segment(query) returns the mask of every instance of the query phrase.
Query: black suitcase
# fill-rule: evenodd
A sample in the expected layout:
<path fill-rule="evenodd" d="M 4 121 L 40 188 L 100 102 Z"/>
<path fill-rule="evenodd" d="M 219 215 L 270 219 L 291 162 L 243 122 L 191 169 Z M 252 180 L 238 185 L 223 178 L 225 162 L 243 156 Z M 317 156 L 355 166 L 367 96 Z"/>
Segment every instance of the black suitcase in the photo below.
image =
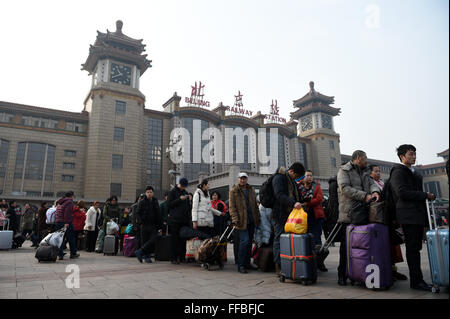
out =
<path fill-rule="evenodd" d="M 161 235 L 163 236 L 158 236 L 155 246 L 155 259 L 161 261 L 170 261 L 171 259 L 171 235 Z"/>
<path fill-rule="evenodd" d="M 280 281 L 284 282 L 286 278 L 296 281 L 298 281 L 305 285 L 312 284 L 317 281 L 317 267 L 316 256 L 313 247 L 313 235 L 309 233 L 300 235 L 296 234 L 282 234 L 280 238 L 281 274 Z"/>
<path fill-rule="evenodd" d="M 273 248 L 269 246 L 265 247 L 263 246 L 259 248 L 258 249 L 258 254 L 256 262 L 257 266 L 259 267 L 261 271 L 266 272 L 274 272 L 275 270 L 274 256 L 273 252 Z"/>
<path fill-rule="evenodd" d="M 79 234 L 77 240 L 77 249 L 80 250 L 85 250 L 86 248 L 86 236 L 83 232 L 83 234 Z"/>
<path fill-rule="evenodd" d="M 25 237 L 21 235 L 17 234 L 16 234 L 13 239 L 13 241 L 12 248 L 14 249 L 22 247 L 22 246 L 25 241 Z"/>
<path fill-rule="evenodd" d="M 42 245 L 37 248 L 35 256 L 38 260 L 38 262 L 45 261 L 49 261 L 56 262 L 56 260 L 58 256 L 59 248 L 53 246 L 47 245 Z"/>

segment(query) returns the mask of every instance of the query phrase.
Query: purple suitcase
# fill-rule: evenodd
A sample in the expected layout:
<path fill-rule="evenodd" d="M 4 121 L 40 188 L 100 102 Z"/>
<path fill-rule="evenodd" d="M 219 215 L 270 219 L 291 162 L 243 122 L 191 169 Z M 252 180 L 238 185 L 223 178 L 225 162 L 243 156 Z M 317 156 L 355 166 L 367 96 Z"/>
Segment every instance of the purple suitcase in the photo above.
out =
<path fill-rule="evenodd" d="M 369 224 L 360 226 L 352 225 L 348 226 L 346 232 L 347 268 L 347 276 L 353 283 L 357 282 L 365 284 L 368 275 L 375 275 L 374 270 L 366 267 L 372 264 L 379 266 L 379 289 L 387 289 L 393 285 L 391 257 L 390 256 L 390 246 L 388 226 L 381 224 Z"/>
<path fill-rule="evenodd" d="M 129 257 L 135 257 L 136 245 L 137 244 L 136 237 L 127 235 L 124 235 L 123 244 L 123 255 Z"/>

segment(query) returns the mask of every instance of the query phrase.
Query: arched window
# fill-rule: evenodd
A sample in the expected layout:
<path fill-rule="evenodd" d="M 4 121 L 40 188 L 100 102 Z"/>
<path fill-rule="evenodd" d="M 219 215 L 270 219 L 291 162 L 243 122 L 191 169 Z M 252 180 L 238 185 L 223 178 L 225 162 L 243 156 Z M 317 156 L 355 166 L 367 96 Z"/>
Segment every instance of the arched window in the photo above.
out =
<path fill-rule="evenodd" d="M 16 161 L 14 178 L 19 179 L 42 180 L 45 174 L 45 180 L 53 180 L 53 176 L 55 159 L 55 153 L 56 147 L 52 145 L 48 144 L 33 142 L 20 142 L 18 146 Z"/>

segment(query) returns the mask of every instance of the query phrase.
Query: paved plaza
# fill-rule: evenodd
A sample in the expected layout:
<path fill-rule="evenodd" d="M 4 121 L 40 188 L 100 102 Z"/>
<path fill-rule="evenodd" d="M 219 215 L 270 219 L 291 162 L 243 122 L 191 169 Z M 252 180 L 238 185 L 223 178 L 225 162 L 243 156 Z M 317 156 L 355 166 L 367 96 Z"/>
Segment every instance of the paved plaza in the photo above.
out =
<path fill-rule="evenodd" d="M 158 262 L 150 264 L 140 264 L 137 259 L 121 256 L 104 256 L 103 254 L 80 252 L 81 258 L 73 260 L 67 259 L 53 263 L 38 263 L 34 256 L 36 250 L 30 247 L 31 243 L 27 241 L 21 249 L 0 252 L 0 299 L 125 299 L 242 299 L 334 299 L 338 298 L 377 299 L 449 299 L 448 291 L 436 294 L 409 289 L 409 281 L 398 282 L 388 291 L 375 292 L 363 287 L 349 285 L 344 287 L 337 285 L 338 245 L 330 248 L 330 254 L 327 259 L 326 264 L 329 269 L 328 273 L 319 273 L 318 283 L 311 286 L 304 286 L 287 280 L 281 284 L 273 273 L 264 273 L 260 271 L 253 271 L 248 274 L 241 274 L 236 271 L 233 258 L 232 245 L 228 245 L 228 261 L 223 270 L 208 271 L 195 264 L 187 264 L 173 265 L 169 262 Z M 80 288 L 66 288 L 66 279 L 72 272 L 66 272 L 66 267 L 71 264 L 79 265 L 80 272 Z M 430 274 L 425 244 L 422 251 L 422 267 L 426 281 L 430 283 Z M 407 263 L 398 264 L 399 271 L 408 275 Z"/>

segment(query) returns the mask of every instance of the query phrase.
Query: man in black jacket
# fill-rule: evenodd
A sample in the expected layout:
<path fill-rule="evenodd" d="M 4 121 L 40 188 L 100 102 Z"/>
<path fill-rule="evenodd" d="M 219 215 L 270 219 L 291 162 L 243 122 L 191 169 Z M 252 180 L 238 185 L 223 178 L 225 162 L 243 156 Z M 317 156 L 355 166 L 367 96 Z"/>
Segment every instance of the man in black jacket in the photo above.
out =
<path fill-rule="evenodd" d="M 281 270 L 280 247 L 280 237 L 283 232 L 288 217 L 293 208 L 301 209 L 302 208 L 295 180 L 305 174 L 305 167 L 299 162 L 295 162 L 286 172 L 284 167 L 281 167 L 277 172 L 272 181 L 272 185 L 274 192 L 275 200 L 272 212 L 272 217 L 274 221 L 274 237 L 273 246 L 274 260 L 277 276 L 279 276 Z"/>
<path fill-rule="evenodd" d="M 162 221 L 159 204 L 157 199 L 153 197 L 154 193 L 154 190 L 152 186 L 147 186 L 144 199 L 140 200 L 137 207 L 136 212 L 140 226 L 142 247 L 135 252 L 135 254 L 141 264 L 144 258 L 147 263 L 152 263 L 150 256 L 155 250 L 155 244 L 158 236 L 158 232 L 162 227 L 163 222 Z"/>
<path fill-rule="evenodd" d="M 188 180 L 185 178 L 181 178 L 178 185 L 169 192 L 168 201 L 169 212 L 168 216 L 169 226 L 169 233 L 171 236 L 171 249 L 172 253 L 171 260 L 172 264 L 178 264 L 185 259 L 186 243 L 186 239 L 181 238 L 179 234 L 181 227 L 190 225 L 190 215 L 192 196 L 188 194 L 185 189 L 188 185 Z"/>
<path fill-rule="evenodd" d="M 423 192 L 422 178 L 411 166 L 415 164 L 416 158 L 416 148 L 412 145 L 400 145 L 397 150 L 397 154 L 402 164 L 397 164 L 392 168 L 390 182 L 392 186 L 393 193 L 396 204 L 396 218 L 398 223 L 402 225 L 405 237 L 406 255 L 408 265 L 410 273 L 410 287 L 413 289 L 431 291 L 431 286 L 424 281 L 421 269 L 421 264 L 420 251 L 422 247 L 424 228 L 427 222 L 426 199 L 431 200 L 435 200 L 435 195 L 427 192 Z"/>

